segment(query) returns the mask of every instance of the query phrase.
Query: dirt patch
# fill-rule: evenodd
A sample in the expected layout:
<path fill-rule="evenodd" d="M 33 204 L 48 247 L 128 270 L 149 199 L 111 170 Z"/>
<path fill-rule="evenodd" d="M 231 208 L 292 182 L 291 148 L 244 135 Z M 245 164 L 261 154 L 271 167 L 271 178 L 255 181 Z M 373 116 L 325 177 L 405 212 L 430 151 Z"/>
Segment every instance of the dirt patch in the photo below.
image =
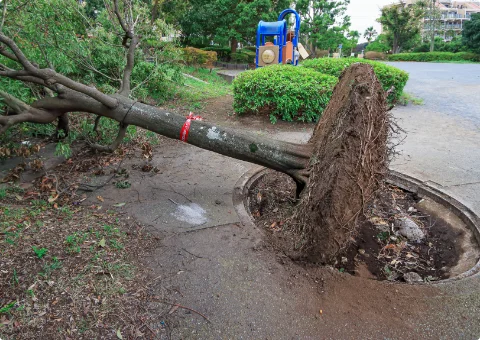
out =
<path fill-rule="evenodd" d="M 405 281 L 404 274 L 417 273 L 423 281 L 432 281 L 449 278 L 449 269 L 456 265 L 462 250 L 454 240 L 460 236 L 461 231 L 454 229 L 443 220 L 429 214 L 418 207 L 419 199 L 413 194 L 391 185 L 386 184 L 382 188 L 377 197 L 368 207 L 365 218 L 359 219 L 358 232 L 349 248 L 336 259 L 335 267 L 341 272 L 347 272 L 356 276 L 401 282 Z M 273 171 L 267 171 L 250 189 L 248 196 L 249 208 L 255 220 L 256 225 L 264 230 L 269 244 L 278 251 L 289 255 L 300 246 L 297 236 L 289 232 L 288 223 L 295 205 L 295 183 L 286 175 Z M 396 221 L 406 216 L 415 222 L 425 234 L 425 238 L 420 241 L 411 241 L 399 233 Z"/>

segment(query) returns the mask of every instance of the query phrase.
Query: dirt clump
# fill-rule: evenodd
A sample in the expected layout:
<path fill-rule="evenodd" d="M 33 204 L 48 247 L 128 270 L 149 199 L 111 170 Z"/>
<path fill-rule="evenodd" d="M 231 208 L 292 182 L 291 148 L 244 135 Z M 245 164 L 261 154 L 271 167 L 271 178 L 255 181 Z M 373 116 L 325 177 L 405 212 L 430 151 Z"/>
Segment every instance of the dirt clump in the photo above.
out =
<path fill-rule="evenodd" d="M 358 218 L 356 227 L 358 231 L 352 238 L 348 247 L 335 258 L 333 265 L 339 271 L 366 278 L 399 282 L 405 282 L 411 273 L 417 273 L 424 282 L 449 278 L 449 269 L 456 265 L 460 255 L 454 241 L 459 236 L 457 231 L 451 228 L 444 220 L 428 214 L 416 206 L 421 201 L 417 196 L 392 185 L 383 184 L 378 194 L 366 208 L 365 215 Z M 288 226 L 289 218 L 295 209 L 295 183 L 286 175 L 270 170 L 251 186 L 248 196 L 249 208 L 257 226 L 264 230 L 269 246 L 276 251 L 290 255 L 299 247 L 297 235 Z M 417 242 L 410 241 L 400 234 L 394 221 L 406 216 L 413 220 L 425 232 L 425 238 Z"/>

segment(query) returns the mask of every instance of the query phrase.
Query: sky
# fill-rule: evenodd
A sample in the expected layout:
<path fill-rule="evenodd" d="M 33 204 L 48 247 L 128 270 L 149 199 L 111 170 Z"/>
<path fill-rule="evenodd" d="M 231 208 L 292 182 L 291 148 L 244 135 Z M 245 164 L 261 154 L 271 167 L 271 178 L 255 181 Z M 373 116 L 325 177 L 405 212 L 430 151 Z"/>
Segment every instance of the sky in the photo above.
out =
<path fill-rule="evenodd" d="M 359 42 L 366 42 L 366 40 L 363 36 L 363 34 L 368 27 L 373 26 L 379 34 L 381 30 L 380 24 L 376 20 L 380 15 L 380 8 L 396 1 L 392 0 L 351 0 L 347 10 L 347 14 L 351 17 L 351 26 L 350 30 L 358 30 L 361 36 Z"/>

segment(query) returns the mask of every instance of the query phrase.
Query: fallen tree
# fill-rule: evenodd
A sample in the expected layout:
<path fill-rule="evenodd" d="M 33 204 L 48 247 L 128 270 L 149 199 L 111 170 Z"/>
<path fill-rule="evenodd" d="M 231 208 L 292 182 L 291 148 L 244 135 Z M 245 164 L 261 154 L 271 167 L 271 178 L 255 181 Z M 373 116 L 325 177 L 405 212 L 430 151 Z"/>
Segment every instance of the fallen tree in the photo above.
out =
<path fill-rule="evenodd" d="M 29 122 L 44 124 L 59 120 L 59 128 L 68 130 L 68 114 L 76 112 L 86 112 L 116 120 L 119 124 L 118 137 L 110 147 L 92 146 L 102 150 L 113 151 L 122 140 L 129 125 L 135 125 L 170 138 L 181 139 L 193 145 L 234 158 L 258 164 L 288 174 L 296 181 L 300 200 L 293 221 L 299 232 L 305 235 L 304 248 L 317 262 L 330 263 L 346 246 L 355 230 L 356 220 L 382 180 L 387 168 L 387 157 L 388 117 L 386 107 L 386 96 L 371 67 L 364 64 L 354 64 L 343 73 L 324 114 L 316 126 L 313 136 L 307 144 L 288 143 L 234 130 L 203 121 L 184 117 L 131 99 L 131 76 L 135 61 L 135 51 L 141 38 L 135 31 L 136 20 L 129 14 L 128 1 L 121 6 L 114 0 L 109 10 L 122 29 L 127 61 L 118 92 L 112 95 L 108 95 L 91 86 L 80 83 L 57 72 L 52 68 L 41 68 L 34 62 L 28 59 L 13 39 L 0 32 L 0 54 L 17 64 L 17 69 L 0 64 L 0 76 L 42 86 L 55 94 L 38 100 L 29 105 L 2 90 L 0 96 L 16 114 L 0 117 L 0 134 L 15 124 Z"/>

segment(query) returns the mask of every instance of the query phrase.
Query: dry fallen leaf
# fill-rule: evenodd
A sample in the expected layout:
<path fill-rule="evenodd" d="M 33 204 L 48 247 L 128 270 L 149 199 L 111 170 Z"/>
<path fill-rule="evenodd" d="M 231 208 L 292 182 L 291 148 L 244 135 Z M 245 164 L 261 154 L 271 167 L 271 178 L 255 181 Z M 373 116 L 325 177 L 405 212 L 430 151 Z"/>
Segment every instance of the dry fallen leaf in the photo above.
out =
<path fill-rule="evenodd" d="M 97 199 L 102 202 L 104 202 L 104 198 L 101 196 L 97 196 Z"/>

